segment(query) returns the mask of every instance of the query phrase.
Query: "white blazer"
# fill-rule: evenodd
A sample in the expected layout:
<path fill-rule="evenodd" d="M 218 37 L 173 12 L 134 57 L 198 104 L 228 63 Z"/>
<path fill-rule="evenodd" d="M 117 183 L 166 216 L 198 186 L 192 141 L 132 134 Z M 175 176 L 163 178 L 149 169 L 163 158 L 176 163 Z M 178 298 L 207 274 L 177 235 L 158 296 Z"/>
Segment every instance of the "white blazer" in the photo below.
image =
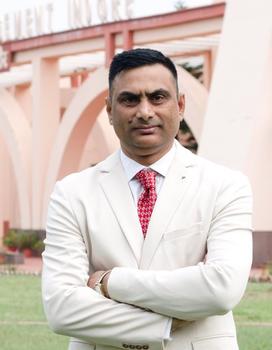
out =
<path fill-rule="evenodd" d="M 236 331 L 231 310 L 240 300 L 246 287 L 252 259 L 251 219 L 252 208 L 251 191 L 246 177 L 240 173 L 215 164 L 195 155 L 178 145 L 175 158 L 165 179 L 155 205 L 145 241 L 142 234 L 136 208 L 117 152 L 95 167 L 67 176 L 56 184 L 49 206 L 47 228 L 46 247 L 42 257 L 44 265 L 42 282 L 44 307 L 51 328 L 57 333 L 71 336 L 69 350 L 149 349 L 154 350 L 238 350 Z M 113 269 L 109 281 L 109 292 L 112 299 L 108 299 L 86 286 L 89 275 L 95 271 Z M 172 317 L 184 320 L 183 326 L 171 334 L 171 340 L 165 340 L 166 330 Z"/>

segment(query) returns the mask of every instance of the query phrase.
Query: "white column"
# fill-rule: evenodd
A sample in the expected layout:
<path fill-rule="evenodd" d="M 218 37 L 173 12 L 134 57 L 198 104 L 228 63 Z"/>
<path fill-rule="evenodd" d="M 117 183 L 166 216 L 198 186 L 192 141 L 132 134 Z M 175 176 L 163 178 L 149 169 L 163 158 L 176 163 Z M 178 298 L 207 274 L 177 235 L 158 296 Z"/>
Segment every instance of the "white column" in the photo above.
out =
<path fill-rule="evenodd" d="M 4 140 L 0 134 L 0 158 L 1 162 L 0 169 L 0 247 L 2 246 L 3 226 L 4 221 L 9 221 L 12 228 L 16 226 L 18 217 L 16 217 L 16 213 L 18 208 L 18 200 L 16 194 L 16 184 L 15 184 L 13 171 L 11 163 L 10 156 Z"/>
<path fill-rule="evenodd" d="M 45 175 L 48 169 L 48 165 L 51 149 L 54 142 L 59 121 L 60 112 L 59 111 L 60 102 L 59 93 L 59 80 L 58 59 L 47 59 L 35 58 L 33 62 L 33 78 L 32 91 L 33 97 L 32 134 L 33 145 L 32 143 L 32 228 L 36 229 L 41 228 L 42 220 L 41 221 L 42 211 L 43 196 L 45 184 Z"/>
<path fill-rule="evenodd" d="M 4 143 L 0 134 L 0 159 L 2 164 L 0 168 L 0 247 L 2 246 L 3 228 L 3 223 L 5 219 L 6 215 L 5 216 L 6 206 L 6 190 L 7 186 L 6 179 L 6 172 L 8 167 L 8 163 Z"/>
<path fill-rule="evenodd" d="M 255 200 L 254 215 L 254 230 L 272 230 L 271 204 L 272 192 L 272 161 L 271 157 L 272 141 L 272 64 L 272 23 L 271 19 L 272 7 L 272 0 L 251 1 L 241 0 L 230 0 L 227 5 L 220 44 L 211 87 L 204 127 L 201 139 L 199 153 L 212 160 L 243 171 L 248 175 L 252 183 Z"/>

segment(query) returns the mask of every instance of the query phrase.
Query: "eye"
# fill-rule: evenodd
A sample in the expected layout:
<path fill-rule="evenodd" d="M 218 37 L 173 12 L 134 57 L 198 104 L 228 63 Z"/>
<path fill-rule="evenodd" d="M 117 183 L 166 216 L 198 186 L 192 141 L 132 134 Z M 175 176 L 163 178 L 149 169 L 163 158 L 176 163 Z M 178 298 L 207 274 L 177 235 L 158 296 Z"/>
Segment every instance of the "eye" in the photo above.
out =
<path fill-rule="evenodd" d="M 139 101 L 139 100 L 138 96 L 132 95 L 125 95 L 120 98 L 120 103 L 126 106 L 130 106 L 128 107 L 135 106 Z"/>
<path fill-rule="evenodd" d="M 160 93 L 156 94 L 150 96 L 150 101 L 151 99 L 152 103 L 157 104 L 163 103 L 165 100 L 165 95 L 164 95 Z"/>

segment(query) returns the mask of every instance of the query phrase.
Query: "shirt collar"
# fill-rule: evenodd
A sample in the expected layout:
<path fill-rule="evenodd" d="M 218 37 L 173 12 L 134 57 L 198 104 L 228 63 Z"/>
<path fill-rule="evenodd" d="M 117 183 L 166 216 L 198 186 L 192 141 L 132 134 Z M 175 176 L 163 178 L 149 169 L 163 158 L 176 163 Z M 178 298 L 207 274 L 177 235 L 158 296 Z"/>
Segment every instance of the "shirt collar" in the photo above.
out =
<path fill-rule="evenodd" d="M 164 177 L 166 176 L 172 162 L 174 158 L 176 150 L 176 145 L 174 141 L 172 148 L 171 146 L 171 148 L 164 156 L 154 163 L 147 167 L 141 164 L 130 158 L 121 150 L 120 151 L 120 159 L 124 169 L 128 182 L 131 181 L 138 172 L 145 168 L 149 168 L 155 171 L 159 174 Z"/>

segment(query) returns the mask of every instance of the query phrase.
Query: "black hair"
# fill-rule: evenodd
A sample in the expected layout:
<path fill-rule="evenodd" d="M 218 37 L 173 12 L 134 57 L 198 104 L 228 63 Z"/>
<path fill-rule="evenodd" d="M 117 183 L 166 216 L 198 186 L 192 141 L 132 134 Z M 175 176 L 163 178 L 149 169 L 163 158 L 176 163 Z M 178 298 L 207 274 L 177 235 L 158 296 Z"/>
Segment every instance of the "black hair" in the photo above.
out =
<path fill-rule="evenodd" d="M 109 71 L 109 88 L 111 93 L 112 87 L 115 77 L 123 71 L 125 71 L 136 68 L 148 65 L 160 64 L 167 68 L 171 72 L 174 79 L 176 83 L 177 91 L 178 93 L 177 72 L 174 64 L 171 59 L 164 55 L 159 51 L 151 49 L 145 48 L 139 48 L 135 49 L 132 49 L 115 55 L 111 63 Z"/>

